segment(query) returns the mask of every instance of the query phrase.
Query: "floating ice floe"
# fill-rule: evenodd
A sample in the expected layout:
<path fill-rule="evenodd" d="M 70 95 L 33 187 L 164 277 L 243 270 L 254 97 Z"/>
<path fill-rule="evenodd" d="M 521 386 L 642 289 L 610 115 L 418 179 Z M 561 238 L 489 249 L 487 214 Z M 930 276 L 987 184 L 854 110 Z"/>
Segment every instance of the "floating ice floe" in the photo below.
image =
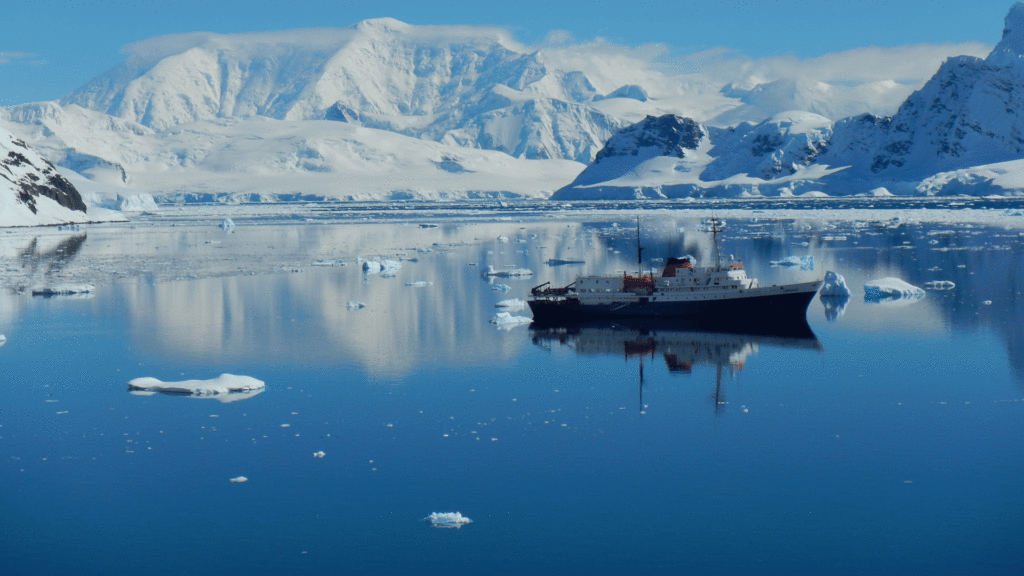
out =
<path fill-rule="evenodd" d="M 523 268 L 514 268 L 503 270 L 495 270 L 492 265 L 488 265 L 487 270 L 482 274 L 486 277 L 501 277 L 505 278 L 518 277 L 531 276 L 534 274 L 531 270 Z"/>
<path fill-rule="evenodd" d="M 6 337 L 2 334 L 0 334 L 0 346 L 3 346 L 6 342 Z"/>
<path fill-rule="evenodd" d="M 407 283 L 406 282 L 406 286 L 413 287 L 425 287 L 432 286 L 432 282 L 426 281 L 415 281 Z"/>
<path fill-rule="evenodd" d="M 313 457 L 316 458 L 323 458 L 325 457 L 325 453 L 323 451 L 320 451 L 313 453 Z"/>
<path fill-rule="evenodd" d="M 549 266 L 576 265 L 581 265 L 585 264 L 585 261 L 579 260 L 550 259 L 545 263 Z"/>
<path fill-rule="evenodd" d="M 494 307 L 503 308 L 508 312 L 513 312 L 525 309 L 527 307 L 527 303 L 523 300 L 519 299 L 510 299 L 497 302 Z"/>
<path fill-rule="evenodd" d="M 323 260 L 319 260 L 311 264 L 314 266 L 346 266 L 346 263 L 340 260 L 325 259 Z"/>
<path fill-rule="evenodd" d="M 429 521 L 434 528 L 452 528 L 459 529 L 464 525 L 472 522 L 472 520 L 464 516 L 459 512 L 454 512 L 440 513 L 434 512 L 423 520 Z"/>
<path fill-rule="evenodd" d="M 365 303 L 353 301 L 349 301 L 347 304 L 347 308 L 350 310 L 357 310 L 362 309 L 366 307 Z"/>
<path fill-rule="evenodd" d="M 33 287 L 30 292 L 34 295 L 52 296 L 55 295 L 65 295 L 88 294 L 94 291 L 95 287 L 90 284 L 59 284 L 57 285 Z"/>
<path fill-rule="evenodd" d="M 814 270 L 814 263 L 813 256 L 808 255 L 803 257 L 795 256 L 790 256 L 781 260 L 775 261 L 770 261 L 770 266 L 777 266 L 794 267 L 803 270 Z"/>
<path fill-rule="evenodd" d="M 533 322 L 532 318 L 521 316 L 513 316 L 508 312 L 499 312 L 490 322 L 497 325 L 498 329 L 510 330 L 515 327 L 528 324 Z"/>
<path fill-rule="evenodd" d="M 849 297 L 851 292 L 845 282 L 844 277 L 832 271 L 827 271 L 825 277 L 824 283 L 819 292 L 819 296 L 823 298 L 828 297 Z"/>
<path fill-rule="evenodd" d="M 864 285 L 865 297 L 866 302 L 900 301 L 907 302 L 913 302 L 921 299 L 925 296 L 925 292 L 920 288 L 912 285 L 900 279 L 892 277 L 888 277 L 869 281 Z"/>
<path fill-rule="evenodd" d="M 239 477 L 231 478 L 229 481 L 233 483 L 244 483 L 248 481 L 248 478 L 244 476 L 237 476 Z"/>
<path fill-rule="evenodd" d="M 222 230 L 229 231 L 235 229 L 235 223 L 230 218 L 226 218 L 218 225 Z"/>
<path fill-rule="evenodd" d="M 951 290 L 955 288 L 955 283 L 951 281 L 938 280 L 936 281 L 929 281 L 924 284 L 924 288 L 927 289 L 942 291 L 943 290 Z"/>
<path fill-rule="evenodd" d="M 491 290 L 500 292 L 505 293 L 509 292 L 512 288 L 508 285 L 504 284 L 494 284 Z"/>
<path fill-rule="evenodd" d="M 497 241 L 500 243 L 507 243 L 509 242 L 509 238 L 505 236 L 501 235 L 497 237 Z"/>
<path fill-rule="evenodd" d="M 211 397 L 225 403 L 248 398 L 260 393 L 265 389 L 265 383 L 252 377 L 223 374 L 216 378 L 208 380 L 191 380 L 176 382 L 165 382 L 152 377 L 143 377 L 134 379 L 128 382 L 128 391 L 135 395 L 150 395 L 158 393 L 199 397 Z"/>
<path fill-rule="evenodd" d="M 362 263 L 362 271 L 367 274 L 379 273 L 386 275 L 395 274 L 401 267 L 401 263 L 393 260 L 384 260 L 380 261 L 372 260 L 367 260 Z"/>

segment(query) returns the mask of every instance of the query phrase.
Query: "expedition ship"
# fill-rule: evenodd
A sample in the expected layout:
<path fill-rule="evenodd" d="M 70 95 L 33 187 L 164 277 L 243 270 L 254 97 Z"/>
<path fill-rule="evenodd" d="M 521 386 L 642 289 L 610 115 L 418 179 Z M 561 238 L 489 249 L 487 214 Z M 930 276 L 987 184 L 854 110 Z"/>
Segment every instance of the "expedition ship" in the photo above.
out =
<path fill-rule="evenodd" d="M 689 258 L 669 258 L 660 276 L 648 275 L 580 275 L 569 285 L 558 288 L 545 283 L 533 288 L 527 300 L 537 324 L 555 324 L 609 318 L 676 318 L 728 329 L 753 326 L 767 327 L 797 320 L 806 324 L 806 309 L 824 280 L 778 285 L 760 286 L 757 279 L 748 278 L 741 261 L 731 261 L 723 266 L 718 252 L 717 235 L 721 230 L 722 222 L 711 218 L 709 231 L 715 236 L 715 263 L 711 266 L 695 268 Z M 641 250 L 638 243 L 638 263 Z"/>

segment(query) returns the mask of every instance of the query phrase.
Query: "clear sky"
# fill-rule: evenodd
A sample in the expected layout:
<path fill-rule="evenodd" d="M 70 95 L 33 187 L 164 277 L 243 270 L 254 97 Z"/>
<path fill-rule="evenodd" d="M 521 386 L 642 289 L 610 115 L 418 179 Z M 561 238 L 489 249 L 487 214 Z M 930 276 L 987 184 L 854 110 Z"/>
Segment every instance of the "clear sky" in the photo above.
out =
<path fill-rule="evenodd" d="M 327 26 L 344 27 L 369 18 L 390 17 L 415 25 L 440 24 L 494 25 L 510 29 L 519 42 L 539 45 L 552 30 L 568 31 L 577 42 L 599 38 L 629 46 L 662 42 L 678 55 L 724 46 L 750 58 L 789 55 L 805 58 L 858 47 L 973 42 L 995 45 L 1001 35 L 1004 17 L 1013 3 L 1005 0 L 843 0 L 717 0 L 643 0 L 639 1 L 519 0 L 512 2 L 449 0 L 438 2 L 427 0 L 145 0 L 132 1 L 12 0 L 0 12 L 0 105 L 58 99 L 118 63 L 124 57 L 119 49 L 129 43 L 164 34 L 201 31 L 227 33 Z"/>

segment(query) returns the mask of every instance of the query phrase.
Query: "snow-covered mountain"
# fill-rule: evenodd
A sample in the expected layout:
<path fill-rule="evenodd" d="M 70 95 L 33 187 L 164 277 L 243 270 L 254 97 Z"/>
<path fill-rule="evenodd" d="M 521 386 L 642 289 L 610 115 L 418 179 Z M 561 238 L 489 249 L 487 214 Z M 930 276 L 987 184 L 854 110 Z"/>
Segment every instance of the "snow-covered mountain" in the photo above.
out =
<path fill-rule="evenodd" d="M 346 27 L 227 35 L 200 33 L 156 37 L 127 46 L 127 60 L 61 100 L 0 108 L 0 123 L 60 168 L 91 206 L 152 206 L 152 199 L 236 201 L 327 198 L 336 199 L 445 198 L 511 196 L 544 197 L 578 176 L 589 186 L 618 179 L 612 188 L 651 189 L 650 194 L 723 194 L 820 189 L 840 180 L 834 167 L 850 166 L 840 176 L 858 184 L 907 178 L 899 163 L 921 165 L 906 155 L 896 128 L 903 109 L 892 119 L 870 116 L 832 122 L 841 115 L 895 110 L 895 102 L 924 80 L 900 71 L 901 82 L 861 73 L 850 81 L 830 71 L 853 55 L 828 55 L 812 62 L 754 62 L 737 57 L 728 81 L 645 57 L 600 42 L 573 47 L 525 48 L 502 29 L 460 26 L 413 26 L 386 17 Z M 700 141 L 693 147 L 667 141 L 684 155 L 650 156 L 639 169 L 613 151 L 628 145 L 628 131 L 600 158 L 603 145 L 638 119 L 688 115 L 677 128 Z M 982 176 L 959 172 L 976 164 L 951 164 L 920 171 L 911 187 L 894 187 L 909 192 L 924 178 L 947 172 L 933 182 L 977 180 Z M 1004 38 L 1000 59 L 1012 58 L 1014 46 Z M 906 126 L 928 123 L 921 107 Z M 602 168 L 579 173 L 596 158 Z M 878 159 L 880 170 L 861 169 Z"/>
<path fill-rule="evenodd" d="M 128 60 L 61 100 L 62 105 L 74 104 L 159 131 L 195 121 L 260 116 L 282 120 L 337 120 L 465 147 L 498 150 L 519 158 L 555 158 L 589 162 L 605 140 L 626 123 L 587 105 L 598 93 L 582 71 L 549 70 L 538 53 L 521 53 L 503 30 L 437 26 L 413 26 L 387 18 L 364 21 L 347 28 L 232 35 L 192 34 L 158 38 L 135 45 Z"/>
<path fill-rule="evenodd" d="M 864 114 L 835 122 L 810 112 L 787 112 L 755 125 L 745 123 L 726 129 L 695 125 L 693 120 L 674 116 L 650 117 L 613 137 L 591 165 L 576 180 L 555 194 L 555 198 L 722 196 L 822 192 L 832 195 L 856 194 L 882 187 L 899 194 L 998 194 L 1024 195 L 1024 3 L 1017 3 L 1008 14 L 1002 40 L 986 59 L 963 56 L 948 59 L 922 88 L 912 93 L 891 118 Z M 672 145 L 674 139 L 665 133 L 654 146 L 647 135 L 664 125 L 685 126 L 704 135 L 699 145 L 689 146 L 683 155 L 664 153 L 652 155 L 651 150 Z"/>
<path fill-rule="evenodd" d="M 27 226 L 95 221 L 109 219 L 109 214 L 89 215 L 81 196 L 72 183 L 62 176 L 53 165 L 25 143 L 0 127 L 0 226 Z"/>

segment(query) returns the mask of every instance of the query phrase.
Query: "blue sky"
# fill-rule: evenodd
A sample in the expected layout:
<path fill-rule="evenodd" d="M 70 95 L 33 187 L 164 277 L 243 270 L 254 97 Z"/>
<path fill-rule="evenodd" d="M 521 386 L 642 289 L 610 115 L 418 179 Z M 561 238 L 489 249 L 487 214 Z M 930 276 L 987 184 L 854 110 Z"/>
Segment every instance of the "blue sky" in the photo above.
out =
<path fill-rule="evenodd" d="M 993 45 L 999 40 L 1005 16 L 1013 2 L 1002 1 L 874 0 L 844 1 L 815 0 L 743 1 L 717 1 L 653 0 L 629 2 L 562 0 L 521 0 L 505 3 L 456 0 L 441 2 L 393 0 L 324 1 L 210 0 L 176 0 L 104 1 L 17 0 L 3 9 L 4 24 L 0 36 L 0 106 L 59 98 L 123 60 L 122 45 L 163 34 L 200 31 L 226 33 L 326 26 L 344 27 L 364 19 L 388 16 L 416 25 L 439 24 L 493 25 L 508 28 L 521 43 L 540 44 L 551 30 L 567 30 L 577 42 L 600 38 L 629 47 L 662 42 L 678 55 L 724 46 L 750 58 L 786 55 L 806 58 L 859 47 L 974 42 Z"/>

